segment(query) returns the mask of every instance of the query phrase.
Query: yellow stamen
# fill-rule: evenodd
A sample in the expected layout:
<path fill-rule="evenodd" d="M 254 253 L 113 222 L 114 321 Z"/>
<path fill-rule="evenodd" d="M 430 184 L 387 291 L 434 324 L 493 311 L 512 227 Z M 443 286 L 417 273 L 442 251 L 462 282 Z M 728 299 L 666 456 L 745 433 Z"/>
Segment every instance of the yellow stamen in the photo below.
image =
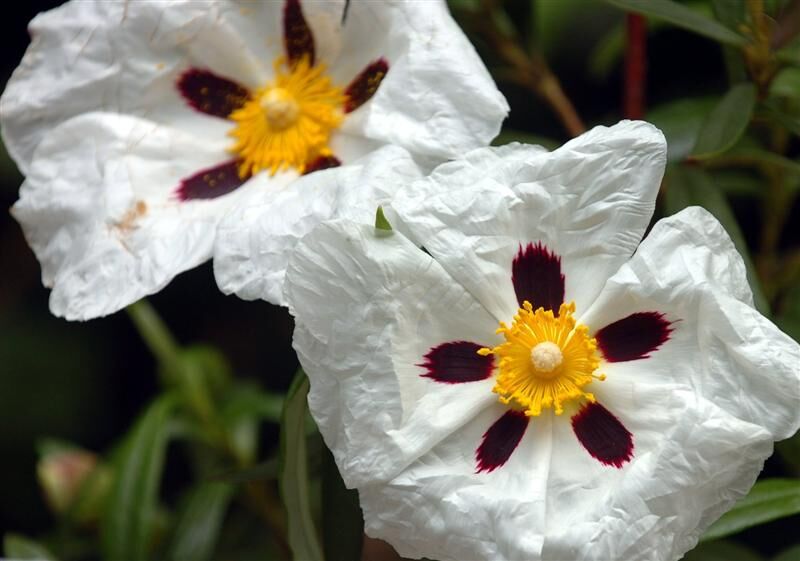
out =
<path fill-rule="evenodd" d="M 266 169 L 271 175 L 292 167 L 302 174 L 307 164 L 320 156 L 330 155 L 329 141 L 332 131 L 339 126 L 343 118 L 342 108 L 346 97 L 340 88 L 336 87 L 325 73 L 325 66 L 321 64 L 311 65 L 307 56 L 287 69 L 283 56 L 275 60 L 275 79 L 259 90 L 240 108 L 232 112 L 228 117 L 238 125 L 229 133 L 237 141 L 230 150 L 240 158 L 239 175 L 243 178 Z"/>
<path fill-rule="evenodd" d="M 510 327 L 501 322 L 497 333 L 503 334 L 506 341 L 497 347 L 480 349 L 478 353 L 484 356 L 492 354 L 498 357 L 498 373 L 493 391 L 498 394 L 500 402 L 523 409 L 528 416 L 539 416 L 543 409 L 552 407 L 557 415 L 563 413 L 563 403 L 571 400 L 584 399 L 595 402 L 593 394 L 583 391 L 584 387 L 594 380 L 604 380 L 606 375 L 593 373 L 599 365 L 596 339 L 588 337 L 588 328 L 584 325 L 577 325 L 573 316 L 575 303 L 561 304 L 557 318 L 550 309 L 546 311 L 541 307 L 534 311 L 530 302 L 525 301 Z"/>

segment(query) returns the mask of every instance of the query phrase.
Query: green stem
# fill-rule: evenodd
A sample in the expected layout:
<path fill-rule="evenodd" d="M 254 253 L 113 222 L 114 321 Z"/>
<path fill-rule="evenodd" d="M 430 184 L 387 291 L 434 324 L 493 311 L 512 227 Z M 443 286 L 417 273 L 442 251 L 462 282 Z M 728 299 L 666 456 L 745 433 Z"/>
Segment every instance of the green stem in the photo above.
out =
<path fill-rule="evenodd" d="M 177 360 L 179 352 L 179 346 L 166 325 L 149 302 L 144 298 L 125 308 L 131 319 L 148 347 L 158 362 L 164 365 L 174 364 Z"/>

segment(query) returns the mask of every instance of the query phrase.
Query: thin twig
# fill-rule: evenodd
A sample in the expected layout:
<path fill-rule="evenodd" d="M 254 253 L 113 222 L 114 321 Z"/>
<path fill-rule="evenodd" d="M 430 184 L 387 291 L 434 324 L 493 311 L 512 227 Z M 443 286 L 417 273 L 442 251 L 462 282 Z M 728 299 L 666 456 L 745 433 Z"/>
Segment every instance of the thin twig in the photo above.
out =
<path fill-rule="evenodd" d="M 627 38 L 626 47 L 623 113 L 626 118 L 633 119 L 640 119 L 644 117 L 645 101 L 646 54 L 646 21 L 642 15 L 631 13 L 626 16 L 626 30 Z"/>
<path fill-rule="evenodd" d="M 586 128 L 572 103 L 563 90 L 559 81 L 553 73 L 540 53 L 528 54 L 517 41 L 509 37 L 498 27 L 494 12 L 497 8 L 492 0 L 485 0 L 472 21 L 473 26 L 509 67 L 508 70 L 514 77 L 513 81 L 532 91 L 549 104 L 571 136 L 577 136 L 585 132 Z"/>

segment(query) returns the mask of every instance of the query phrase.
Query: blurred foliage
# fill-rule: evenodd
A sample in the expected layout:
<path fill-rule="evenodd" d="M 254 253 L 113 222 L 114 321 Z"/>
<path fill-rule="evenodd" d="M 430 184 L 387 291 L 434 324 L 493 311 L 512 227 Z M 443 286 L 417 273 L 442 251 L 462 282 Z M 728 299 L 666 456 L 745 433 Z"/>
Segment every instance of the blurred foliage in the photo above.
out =
<path fill-rule="evenodd" d="M 128 313 L 84 324 L 68 324 L 49 316 L 36 264 L 16 225 L 6 217 L 0 226 L 4 276 L 0 281 L 0 365 L 0 441 L 5 461 L 0 519 L 5 556 L 17 559 L 153 559 L 162 560 L 259 559 L 348 560 L 364 556 L 374 560 L 395 558 L 386 546 L 362 538 L 363 523 L 356 493 L 346 489 L 306 410 L 307 382 L 290 347 L 292 323 L 285 309 L 219 296 L 207 266 L 182 276 L 151 300 L 171 325 L 171 330 L 145 301 L 131 307 Z M 634 86 L 646 87 L 646 118 L 662 129 L 669 143 L 668 164 L 655 219 L 694 205 L 704 206 L 722 222 L 745 261 L 757 308 L 800 341 L 800 206 L 800 0 L 450 0 L 451 10 L 479 51 L 511 104 L 511 116 L 494 144 L 525 141 L 552 149 L 592 124 L 609 124 L 626 117 L 621 100 Z M 800 435 L 780 443 L 751 494 L 714 524 L 686 561 L 800 561 L 797 531 L 800 514 Z M 36 10 L 52 7 L 53 2 L 26 3 L 15 17 L 6 18 L 8 50 L 3 73 L 7 78 L 29 41 L 23 29 Z M 4 151 L 0 156 L 1 198 L 12 205 L 21 178 Z M 626 13 L 646 16 L 647 43 L 633 43 L 626 34 Z M 627 72 L 624 61 L 646 48 L 648 75 Z M 388 233 L 392 228 L 379 211 L 375 226 Z M 34 443 L 40 443 L 38 466 Z"/>

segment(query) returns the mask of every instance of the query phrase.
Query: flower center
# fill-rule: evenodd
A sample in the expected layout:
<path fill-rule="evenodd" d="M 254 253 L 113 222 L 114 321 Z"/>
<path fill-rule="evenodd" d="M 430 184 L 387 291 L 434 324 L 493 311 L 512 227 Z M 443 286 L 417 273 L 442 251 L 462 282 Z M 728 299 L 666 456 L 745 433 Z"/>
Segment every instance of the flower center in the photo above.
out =
<path fill-rule="evenodd" d="M 307 165 L 318 157 L 332 155 L 329 145 L 331 133 L 341 124 L 346 97 L 341 89 L 335 86 L 325 72 L 325 66 L 321 64 L 312 65 L 308 56 L 287 67 L 284 57 L 278 57 L 274 63 L 275 79 L 260 89 L 241 107 L 233 111 L 228 117 L 237 124 L 229 134 L 236 140 L 230 151 L 239 157 L 238 173 L 242 179 L 266 169 L 271 175 L 292 167 L 302 174 Z"/>
<path fill-rule="evenodd" d="M 563 360 L 563 353 L 558 345 L 549 341 L 536 344 L 530 351 L 531 362 L 534 368 L 533 374 L 543 379 L 550 379 L 554 377 L 556 368 L 562 364 Z"/>
<path fill-rule="evenodd" d="M 275 130 L 283 130 L 294 124 L 297 120 L 300 112 L 300 108 L 297 102 L 287 90 L 278 87 L 269 89 L 260 99 L 261 107 L 271 128 Z"/>
<path fill-rule="evenodd" d="M 499 358 L 498 370 L 493 391 L 498 394 L 501 402 L 523 410 L 527 416 L 539 416 L 543 409 L 552 407 L 557 415 L 563 413 L 563 403 L 571 400 L 584 399 L 595 402 L 594 395 L 582 389 L 594 380 L 604 380 L 606 375 L 593 373 L 599 365 L 596 339 L 588 337 L 588 327 L 577 324 L 573 316 L 575 303 L 561 305 L 557 316 L 550 310 L 546 311 L 541 307 L 534 311 L 530 302 L 525 301 L 510 327 L 501 322 L 497 333 L 504 335 L 505 342 L 496 347 L 479 349 L 478 353 L 484 356 L 492 353 Z"/>

